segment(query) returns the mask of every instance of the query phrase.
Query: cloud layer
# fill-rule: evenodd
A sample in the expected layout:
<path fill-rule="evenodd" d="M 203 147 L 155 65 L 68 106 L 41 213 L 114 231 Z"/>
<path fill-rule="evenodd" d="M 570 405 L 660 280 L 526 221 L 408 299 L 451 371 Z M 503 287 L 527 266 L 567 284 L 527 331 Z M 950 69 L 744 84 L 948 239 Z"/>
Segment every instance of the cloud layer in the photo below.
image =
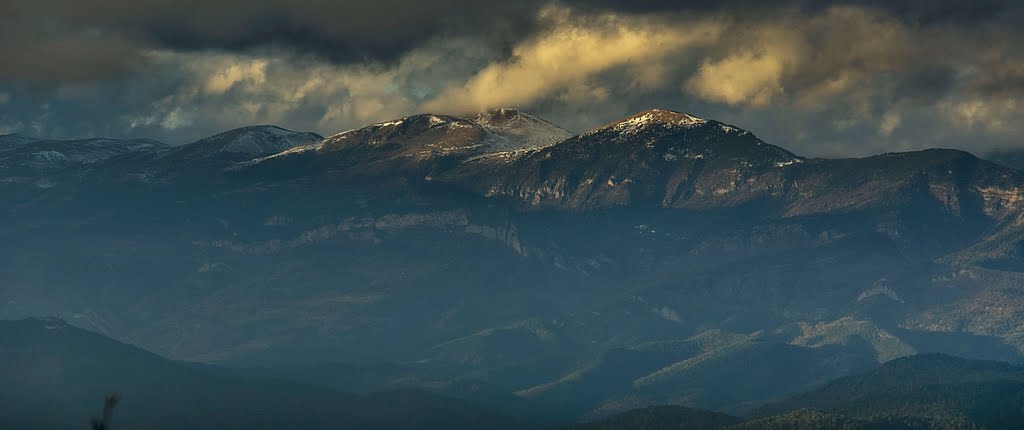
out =
<path fill-rule="evenodd" d="M 390 0 L 371 2 L 268 1 L 255 4 L 233 0 L 189 2 L 106 0 L 67 3 L 54 0 L 8 0 L 0 5 L 0 131 L 63 137 L 91 135 L 144 136 L 180 143 L 240 125 L 267 123 L 327 133 L 425 111 L 464 114 L 495 107 L 521 107 L 578 131 L 645 108 L 666 107 L 734 123 L 772 142 L 809 155 L 855 155 L 938 146 L 966 148 L 978 152 L 1020 144 L 1024 128 L 1017 119 L 1024 111 L 1024 35 L 1016 23 L 1022 9 L 1015 1 L 929 2 L 725 1 L 709 7 L 704 2 L 526 1 L 495 8 L 476 1 L 446 0 L 431 3 Z"/>

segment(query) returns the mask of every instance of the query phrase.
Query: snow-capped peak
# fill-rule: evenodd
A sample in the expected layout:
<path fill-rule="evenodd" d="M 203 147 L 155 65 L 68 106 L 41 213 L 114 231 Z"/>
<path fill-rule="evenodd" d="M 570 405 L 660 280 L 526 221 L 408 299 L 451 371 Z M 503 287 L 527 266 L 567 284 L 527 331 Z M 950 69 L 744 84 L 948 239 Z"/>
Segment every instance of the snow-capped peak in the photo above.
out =
<path fill-rule="evenodd" d="M 461 157 L 466 160 L 495 159 L 505 160 L 516 159 L 529 152 L 550 146 L 572 137 L 572 133 L 549 122 L 515 109 L 495 109 L 467 118 L 439 114 L 425 113 L 381 122 L 335 134 L 321 141 L 284 150 L 272 155 L 255 158 L 249 165 L 257 164 L 269 160 L 301 153 L 327 153 L 359 148 L 360 157 L 377 158 L 384 160 L 427 160 L 439 157 Z"/>
<path fill-rule="evenodd" d="M 527 149 L 538 149 L 555 144 L 571 137 L 572 133 L 552 123 L 516 109 L 508 108 L 498 108 L 481 113 L 472 118 L 474 122 L 502 139 L 495 140 L 494 149 L 500 151 L 515 151 Z"/>
<path fill-rule="evenodd" d="M 372 124 L 363 128 L 350 130 L 330 136 L 331 138 L 348 134 L 356 131 L 367 130 L 377 130 L 389 128 L 397 128 L 405 126 L 428 128 L 440 126 L 459 127 L 463 127 L 470 126 L 465 119 L 444 115 L 425 113 Z"/>
<path fill-rule="evenodd" d="M 517 121 L 524 120 L 539 120 L 539 119 L 513 108 L 497 108 L 477 114 L 473 119 L 478 124 L 489 127 L 507 127 Z"/>
<path fill-rule="evenodd" d="M 629 134 L 639 132 L 646 129 L 650 126 L 656 125 L 662 128 L 690 127 L 702 125 L 714 122 L 685 113 L 663 109 L 651 109 L 643 111 L 622 119 L 588 131 L 583 135 L 588 135 L 603 131 L 611 130 L 620 133 Z"/>
<path fill-rule="evenodd" d="M 242 160 L 265 156 L 322 140 L 322 136 L 308 132 L 297 132 L 271 125 L 257 125 L 244 127 L 217 134 L 177 148 L 167 155 L 171 158 L 182 158 L 189 159 L 214 156 Z"/>
<path fill-rule="evenodd" d="M 621 131 L 631 129 L 638 129 L 649 125 L 656 124 L 664 126 L 690 126 L 708 123 L 708 120 L 685 113 L 661 109 L 651 109 L 626 118 L 612 125 L 612 128 Z"/>

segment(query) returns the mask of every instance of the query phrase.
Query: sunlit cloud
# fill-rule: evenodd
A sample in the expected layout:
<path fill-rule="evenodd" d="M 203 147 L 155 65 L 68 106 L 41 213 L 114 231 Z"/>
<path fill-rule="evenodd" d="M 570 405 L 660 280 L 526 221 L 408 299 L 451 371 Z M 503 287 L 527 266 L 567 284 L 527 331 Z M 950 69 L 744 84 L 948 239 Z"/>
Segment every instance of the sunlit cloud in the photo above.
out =
<path fill-rule="evenodd" d="M 639 71 L 644 87 L 659 87 L 668 78 L 660 64 L 687 47 L 706 45 L 719 38 L 723 25 L 713 20 L 694 20 L 681 23 L 664 21 L 651 17 L 637 17 L 614 14 L 605 14 L 594 16 L 577 16 L 570 10 L 558 7 L 549 7 L 540 12 L 539 20 L 548 30 L 514 47 L 510 59 L 489 64 L 464 82 L 447 88 L 435 98 L 423 105 L 428 110 L 444 110 L 458 112 L 473 112 L 501 106 L 524 106 L 557 93 L 587 93 L 596 90 L 588 85 L 588 80 L 596 75 L 614 68 L 633 65 L 633 71 Z"/>
<path fill-rule="evenodd" d="M 783 16 L 756 22 L 739 23 L 730 29 L 731 38 L 723 42 L 718 51 L 727 54 L 707 57 L 684 87 L 687 91 L 706 100 L 732 105 L 764 106 L 770 103 L 792 104 L 810 108 L 836 96 L 840 96 L 880 75 L 914 65 L 909 33 L 899 22 L 869 10 L 847 7 L 832 7 L 815 16 Z"/>

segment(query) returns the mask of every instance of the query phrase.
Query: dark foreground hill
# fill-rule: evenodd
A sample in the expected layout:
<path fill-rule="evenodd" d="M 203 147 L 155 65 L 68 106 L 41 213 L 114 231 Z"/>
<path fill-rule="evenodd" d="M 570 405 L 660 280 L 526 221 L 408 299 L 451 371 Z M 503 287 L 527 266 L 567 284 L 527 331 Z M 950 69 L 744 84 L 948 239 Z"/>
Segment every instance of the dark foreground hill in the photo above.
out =
<path fill-rule="evenodd" d="M 225 369 L 168 360 L 142 350 L 69 325 L 58 319 L 29 319 L 0 323 L 0 428 L 29 430 L 88 428 L 89 418 L 100 414 L 104 393 L 118 391 L 123 397 L 114 414 L 114 429 L 409 429 L 507 429 L 524 427 L 511 418 L 498 416 L 466 402 L 415 391 L 400 391 L 359 396 L 310 385 L 243 377 Z"/>

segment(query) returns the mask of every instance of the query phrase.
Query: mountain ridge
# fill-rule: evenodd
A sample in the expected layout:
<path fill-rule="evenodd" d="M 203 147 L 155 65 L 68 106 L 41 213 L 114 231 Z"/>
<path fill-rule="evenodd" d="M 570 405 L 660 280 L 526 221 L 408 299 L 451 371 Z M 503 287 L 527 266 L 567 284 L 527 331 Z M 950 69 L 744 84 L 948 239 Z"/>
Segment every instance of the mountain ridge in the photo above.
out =
<path fill-rule="evenodd" d="M 316 141 L 322 140 L 323 136 L 310 132 L 296 132 L 274 125 L 259 125 L 242 127 L 230 130 L 189 143 L 171 148 L 162 158 L 180 161 L 197 158 L 212 157 L 223 157 L 230 161 L 244 161 L 276 153 Z"/>
<path fill-rule="evenodd" d="M 260 366 L 289 365 L 314 369 L 322 362 L 344 361 L 334 381 L 358 381 L 365 388 L 429 388 L 451 396 L 496 399 L 524 396 L 559 402 L 580 392 L 588 398 L 561 409 L 588 416 L 664 401 L 745 411 L 837 373 L 919 352 L 957 352 L 976 358 L 1020 359 L 1024 350 L 1024 246 L 1024 173 L 956 151 L 934 150 L 851 159 L 807 159 L 736 127 L 675 112 L 653 111 L 550 145 L 508 150 L 509 140 L 470 119 L 426 114 L 368 126 L 249 161 L 200 156 L 180 163 L 161 161 L 162 150 L 130 153 L 45 176 L 52 187 L 5 183 L 0 212 L 0 286 L 0 316 L 59 315 L 175 359 Z M 739 399 L 721 391 L 712 375 L 728 363 L 747 363 L 767 357 L 793 366 L 742 366 L 749 376 L 734 382 L 773 381 Z M 493 124 L 540 124 L 521 113 L 496 110 Z"/>

